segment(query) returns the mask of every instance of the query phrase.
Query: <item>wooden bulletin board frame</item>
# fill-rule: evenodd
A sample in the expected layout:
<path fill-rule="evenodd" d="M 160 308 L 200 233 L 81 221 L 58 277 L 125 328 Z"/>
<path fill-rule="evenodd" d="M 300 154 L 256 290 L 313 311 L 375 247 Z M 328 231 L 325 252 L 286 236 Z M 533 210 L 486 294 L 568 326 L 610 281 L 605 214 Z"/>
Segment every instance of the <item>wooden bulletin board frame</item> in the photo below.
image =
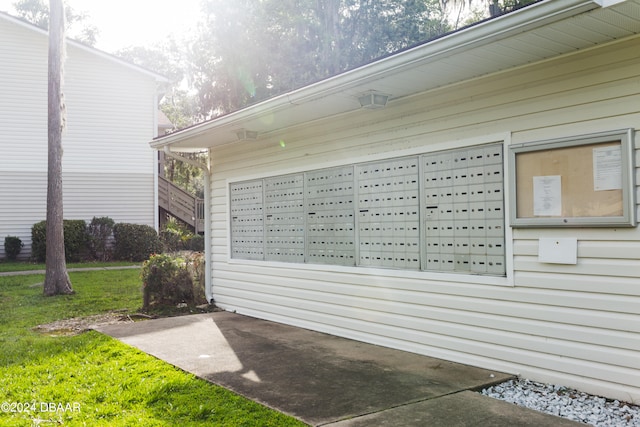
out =
<path fill-rule="evenodd" d="M 566 138 L 511 145 L 509 150 L 510 174 L 510 219 L 512 227 L 632 227 L 636 225 L 635 212 L 633 150 L 634 133 L 631 128 L 609 132 Z"/>

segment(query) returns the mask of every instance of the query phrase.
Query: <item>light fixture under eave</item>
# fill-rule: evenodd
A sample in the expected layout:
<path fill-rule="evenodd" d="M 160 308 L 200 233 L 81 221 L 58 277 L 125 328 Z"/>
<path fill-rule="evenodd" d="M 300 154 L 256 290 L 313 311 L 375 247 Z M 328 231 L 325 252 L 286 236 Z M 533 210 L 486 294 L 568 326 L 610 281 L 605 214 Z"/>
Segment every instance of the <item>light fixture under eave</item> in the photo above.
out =
<path fill-rule="evenodd" d="M 253 140 L 257 139 L 258 133 L 257 131 L 252 131 L 245 129 L 240 129 L 236 131 L 235 132 L 237 137 L 239 141 L 249 140 Z"/>
<path fill-rule="evenodd" d="M 358 100 L 362 108 L 371 109 L 377 109 L 385 107 L 389 99 L 389 95 L 373 91 L 369 91 L 359 96 Z"/>

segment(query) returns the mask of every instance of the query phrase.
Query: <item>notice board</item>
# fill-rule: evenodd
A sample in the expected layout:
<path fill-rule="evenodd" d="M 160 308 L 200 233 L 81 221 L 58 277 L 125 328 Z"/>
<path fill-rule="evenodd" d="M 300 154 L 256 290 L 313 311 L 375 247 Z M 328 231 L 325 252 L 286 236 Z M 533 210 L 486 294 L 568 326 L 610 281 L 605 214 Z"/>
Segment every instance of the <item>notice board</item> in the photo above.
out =
<path fill-rule="evenodd" d="M 511 195 L 511 226 L 518 227 L 575 226 L 635 226 L 633 176 L 632 129 L 515 145 L 510 147 Z"/>

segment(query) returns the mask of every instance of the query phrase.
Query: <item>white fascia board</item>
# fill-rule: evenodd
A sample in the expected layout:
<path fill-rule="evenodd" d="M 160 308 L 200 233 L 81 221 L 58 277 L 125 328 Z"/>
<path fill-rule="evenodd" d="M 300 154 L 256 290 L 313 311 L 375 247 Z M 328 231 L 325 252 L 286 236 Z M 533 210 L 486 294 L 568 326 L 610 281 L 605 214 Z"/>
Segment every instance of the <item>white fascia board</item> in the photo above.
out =
<path fill-rule="evenodd" d="M 341 93 L 358 84 L 368 81 L 374 81 L 411 67 L 436 61 L 441 58 L 462 54 L 467 51 L 559 21 L 601 7 L 600 2 L 611 2 L 619 0 L 545 0 L 514 12 L 492 19 L 376 61 L 371 63 L 290 92 L 266 100 L 245 108 L 157 139 L 150 143 L 152 148 L 158 149 L 191 139 L 201 137 L 210 131 L 223 126 L 236 125 L 241 126 L 245 122 L 258 118 L 265 113 L 293 107 Z M 190 151 L 190 146 L 172 147 L 177 151 Z"/>

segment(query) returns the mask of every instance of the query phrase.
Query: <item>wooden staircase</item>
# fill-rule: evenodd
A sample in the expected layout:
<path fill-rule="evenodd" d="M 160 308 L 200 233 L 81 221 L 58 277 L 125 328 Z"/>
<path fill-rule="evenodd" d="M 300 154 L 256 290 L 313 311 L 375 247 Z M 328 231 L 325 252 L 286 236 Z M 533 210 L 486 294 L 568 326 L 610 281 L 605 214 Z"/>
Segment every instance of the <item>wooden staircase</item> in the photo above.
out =
<path fill-rule="evenodd" d="M 159 175 L 158 180 L 158 201 L 161 214 L 165 213 L 170 215 L 183 222 L 193 228 L 196 234 L 204 232 L 204 200 L 195 197 Z"/>

